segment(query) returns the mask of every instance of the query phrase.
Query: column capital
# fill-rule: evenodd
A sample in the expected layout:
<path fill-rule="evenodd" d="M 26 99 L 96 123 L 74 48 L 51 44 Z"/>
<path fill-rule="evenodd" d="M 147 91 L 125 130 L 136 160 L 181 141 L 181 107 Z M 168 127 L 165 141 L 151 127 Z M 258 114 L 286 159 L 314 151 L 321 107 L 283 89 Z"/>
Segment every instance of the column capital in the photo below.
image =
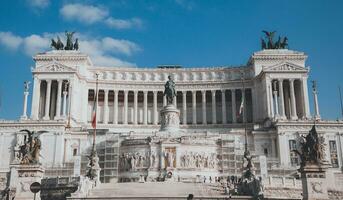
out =
<path fill-rule="evenodd" d="M 283 78 L 279 78 L 277 79 L 280 84 L 281 81 L 282 83 L 284 79 Z"/>
<path fill-rule="evenodd" d="M 236 89 L 230 89 L 231 92 L 235 92 Z"/>
<path fill-rule="evenodd" d="M 293 78 L 289 78 L 291 79 L 288 79 L 290 83 L 293 83 L 295 79 Z"/>
<path fill-rule="evenodd" d="M 158 91 L 152 91 L 154 95 L 157 95 Z"/>
<path fill-rule="evenodd" d="M 109 89 L 101 89 L 104 90 L 105 93 L 108 93 L 109 91 Z"/>
<path fill-rule="evenodd" d="M 148 94 L 148 91 L 143 91 L 143 94 L 146 95 Z"/>
<path fill-rule="evenodd" d="M 205 95 L 207 91 L 206 90 L 202 90 L 201 92 L 204 96 Z"/>
<path fill-rule="evenodd" d="M 226 89 L 221 89 L 221 92 L 224 93 L 226 92 Z"/>
<path fill-rule="evenodd" d="M 127 95 L 129 91 L 130 90 L 124 90 L 124 94 Z"/>
<path fill-rule="evenodd" d="M 193 93 L 191 94 L 196 94 L 197 91 L 195 90 L 190 91 Z"/>
<path fill-rule="evenodd" d="M 187 93 L 187 91 L 181 91 L 183 95 L 186 95 Z"/>
<path fill-rule="evenodd" d="M 53 79 L 45 79 L 45 81 L 49 84 L 51 84 L 52 80 Z"/>
<path fill-rule="evenodd" d="M 215 96 L 216 92 L 216 90 L 211 90 L 212 97 L 213 96 Z"/>

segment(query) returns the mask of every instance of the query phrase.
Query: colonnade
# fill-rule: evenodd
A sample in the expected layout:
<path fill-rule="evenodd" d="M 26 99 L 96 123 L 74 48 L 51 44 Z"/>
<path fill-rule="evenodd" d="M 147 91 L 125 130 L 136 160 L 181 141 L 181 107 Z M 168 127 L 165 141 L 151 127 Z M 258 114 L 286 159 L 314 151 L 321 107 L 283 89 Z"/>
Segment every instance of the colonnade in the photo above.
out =
<path fill-rule="evenodd" d="M 174 100 L 174 104 L 181 111 L 180 123 L 185 125 L 190 124 L 196 125 L 197 124 L 217 124 L 240 123 L 244 121 L 252 121 L 252 117 L 240 116 L 238 112 L 242 97 L 246 93 L 241 89 L 223 89 L 221 90 L 213 90 L 179 91 Z M 166 105 L 166 99 L 163 95 L 163 91 L 149 91 L 127 90 L 121 90 L 99 89 L 98 104 L 98 123 L 103 124 L 141 124 L 146 125 L 150 124 L 157 125 L 159 122 L 159 112 L 162 107 Z M 93 88 L 88 91 L 88 122 L 90 122 L 95 93 Z M 248 99 L 251 103 L 251 92 Z M 251 107 L 248 111 L 252 112 Z M 251 91 L 251 89 L 246 89 L 247 91 Z M 252 116 L 252 113 L 248 115 Z"/>
<path fill-rule="evenodd" d="M 67 110 L 69 98 L 68 97 L 68 91 L 70 90 L 69 85 L 67 80 L 60 79 L 56 80 L 51 79 L 43 80 L 36 78 L 35 79 L 33 91 L 34 96 L 33 97 L 34 101 L 38 102 L 36 107 L 33 102 L 32 113 L 32 119 L 55 120 L 67 117 Z"/>
<path fill-rule="evenodd" d="M 308 97 L 307 81 L 306 77 L 301 79 L 272 79 L 267 81 L 268 114 L 274 118 L 295 120 L 300 118 L 304 119 L 305 118 L 310 118 L 309 102 Z"/>

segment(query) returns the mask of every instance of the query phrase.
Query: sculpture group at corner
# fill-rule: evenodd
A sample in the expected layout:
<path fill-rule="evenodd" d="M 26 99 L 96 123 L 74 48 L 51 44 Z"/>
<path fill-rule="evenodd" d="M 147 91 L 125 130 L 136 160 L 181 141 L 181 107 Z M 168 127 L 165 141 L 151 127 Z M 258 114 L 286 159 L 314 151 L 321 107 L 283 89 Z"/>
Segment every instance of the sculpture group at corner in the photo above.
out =
<path fill-rule="evenodd" d="M 39 159 L 41 147 L 41 142 L 38 136 L 34 136 L 35 134 L 35 132 L 27 130 L 22 130 L 22 132 L 27 132 L 28 136 L 24 142 L 24 144 L 20 146 L 19 147 L 19 151 L 17 155 L 16 156 L 20 164 L 39 164 Z"/>
<path fill-rule="evenodd" d="M 276 31 L 268 32 L 270 31 L 263 31 L 265 34 L 265 39 L 261 38 L 261 45 L 262 49 L 283 49 L 288 48 L 288 39 L 287 37 L 283 37 L 279 36 L 277 41 L 274 41 L 274 38 Z"/>
<path fill-rule="evenodd" d="M 302 136 L 301 139 L 300 143 L 301 147 L 300 151 L 298 150 L 293 150 L 300 156 L 301 162 L 301 167 L 303 167 L 308 164 L 316 164 L 318 165 L 323 164 L 324 160 L 324 153 L 325 149 L 324 144 L 324 139 L 323 137 L 319 137 L 315 127 L 315 124 L 306 136 Z"/>
<path fill-rule="evenodd" d="M 57 37 L 57 41 L 56 41 L 53 39 L 51 39 L 51 47 L 55 49 L 56 50 L 78 50 L 79 48 L 78 38 L 75 39 L 75 43 L 73 40 L 73 36 L 75 32 L 67 32 L 66 30 L 65 34 L 67 39 L 66 41 L 66 45 L 65 46 L 58 35 Z"/>

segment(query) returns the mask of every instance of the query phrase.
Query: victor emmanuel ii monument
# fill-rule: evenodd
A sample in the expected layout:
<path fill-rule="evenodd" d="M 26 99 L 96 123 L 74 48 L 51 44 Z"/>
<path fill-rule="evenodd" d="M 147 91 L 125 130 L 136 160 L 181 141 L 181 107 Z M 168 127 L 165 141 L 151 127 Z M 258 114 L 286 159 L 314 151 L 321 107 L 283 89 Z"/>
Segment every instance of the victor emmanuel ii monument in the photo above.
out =
<path fill-rule="evenodd" d="M 147 68 L 137 67 L 105 67 L 93 65 L 92 58 L 82 52 L 82 47 L 70 32 L 66 32 L 67 42 L 63 43 L 59 37 L 52 41 L 53 50 L 34 55 L 35 65 L 33 69 L 32 94 L 29 93 L 29 83 L 25 82 L 23 113 L 17 120 L 0 120 L 0 189 L 3 196 L 32 199 L 28 190 L 31 183 L 58 177 L 79 177 L 79 188 L 74 197 L 120 197 L 139 196 L 163 198 L 173 196 L 222 196 L 241 193 L 252 195 L 249 191 L 262 194 L 267 198 L 277 197 L 301 199 L 304 187 L 311 191 L 309 198 L 314 196 L 326 198 L 342 195 L 343 181 L 343 150 L 343 120 L 321 120 L 316 87 L 308 91 L 309 68 L 306 64 L 307 54 L 288 49 L 288 38 L 274 39 L 275 32 L 265 32 L 266 38 L 261 40 L 262 49 L 252 54 L 245 65 L 239 66 L 195 67 L 191 68 L 171 65 L 165 65 Z M 321 164 L 303 158 L 313 143 L 304 142 L 303 136 L 308 135 L 315 122 L 315 132 L 309 136 L 324 139 L 314 144 L 325 146 L 320 153 Z M 241 191 L 238 185 L 255 183 L 257 190 Z M 310 113 L 309 97 L 314 96 L 314 114 Z M 31 113 L 27 114 L 28 98 L 32 98 Z M 89 169 L 99 169 L 91 177 Z M 312 70 L 326 66 L 312 66 Z"/>

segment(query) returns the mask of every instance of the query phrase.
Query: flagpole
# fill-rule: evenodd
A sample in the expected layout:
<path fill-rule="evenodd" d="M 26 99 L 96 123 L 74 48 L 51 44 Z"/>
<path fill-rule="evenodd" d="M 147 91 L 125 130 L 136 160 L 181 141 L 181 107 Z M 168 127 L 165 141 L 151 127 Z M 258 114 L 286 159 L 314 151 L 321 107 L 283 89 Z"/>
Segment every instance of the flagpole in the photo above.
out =
<path fill-rule="evenodd" d="M 97 72 L 96 75 L 96 82 L 95 101 L 96 101 L 95 104 L 95 121 L 94 125 L 93 140 L 92 153 L 94 152 L 95 154 L 96 150 L 95 144 L 96 140 L 96 132 L 97 122 L 97 118 L 96 120 L 97 115 L 98 99 L 98 78 L 99 74 Z"/>

